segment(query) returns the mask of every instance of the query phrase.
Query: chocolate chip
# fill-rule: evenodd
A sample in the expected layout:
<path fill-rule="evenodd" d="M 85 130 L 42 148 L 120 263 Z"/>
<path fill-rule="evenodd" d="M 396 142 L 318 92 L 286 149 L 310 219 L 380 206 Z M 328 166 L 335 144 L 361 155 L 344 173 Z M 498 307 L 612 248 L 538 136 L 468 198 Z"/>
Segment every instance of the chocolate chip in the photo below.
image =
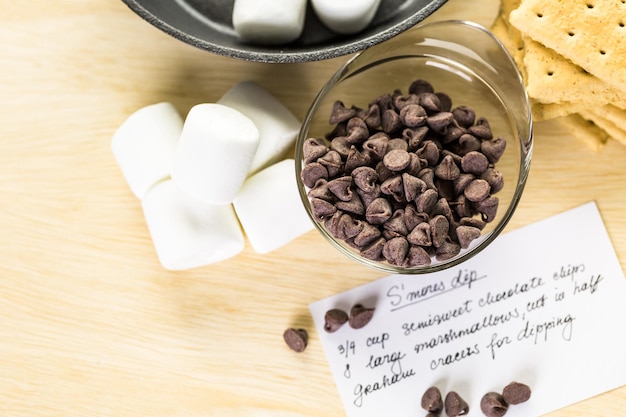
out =
<path fill-rule="evenodd" d="M 328 181 L 327 186 L 330 191 L 341 201 L 349 201 L 353 198 L 353 193 L 351 188 L 352 182 L 352 176 L 344 176 Z"/>
<path fill-rule="evenodd" d="M 373 242 L 377 239 L 382 235 L 380 229 L 368 223 L 364 223 L 363 228 L 353 239 L 354 243 L 360 248 L 365 247 Z"/>
<path fill-rule="evenodd" d="M 356 329 L 361 329 L 369 323 L 373 316 L 375 309 L 373 308 L 366 308 L 359 303 L 351 308 L 349 316 L 349 324 L 351 328 Z"/>
<path fill-rule="evenodd" d="M 343 158 L 347 158 L 349 151 L 350 153 L 351 146 L 347 139 L 347 137 L 343 136 L 338 136 L 333 138 L 330 144 L 331 149 L 332 149 L 339 153 Z"/>
<path fill-rule="evenodd" d="M 301 178 L 305 186 L 310 188 L 314 187 L 316 182 L 320 179 L 328 179 L 328 172 L 326 168 L 321 164 L 317 162 L 313 162 L 304 166 L 301 172 Z"/>
<path fill-rule="evenodd" d="M 351 147 L 346 158 L 344 169 L 346 174 L 350 175 L 352 171 L 356 168 L 360 166 L 365 166 L 369 165 L 371 161 L 371 157 L 369 152 L 365 151 L 361 152 L 355 146 L 351 146 Z"/>
<path fill-rule="evenodd" d="M 421 399 L 421 407 L 427 411 L 436 414 L 440 413 L 443 409 L 443 399 L 440 391 L 437 387 L 433 386 L 425 391 Z"/>
<path fill-rule="evenodd" d="M 445 216 L 441 215 L 437 215 L 430 220 L 429 223 L 431 230 L 431 234 L 432 242 L 433 246 L 438 247 L 443 244 L 448 234 L 449 226 L 449 221 Z"/>
<path fill-rule="evenodd" d="M 421 79 L 415 79 L 410 85 L 408 89 L 409 93 L 418 95 L 424 93 L 434 93 L 434 89 L 431 83 L 425 80 Z"/>
<path fill-rule="evenodd" d="M 381 124 L 383 131 L 389 134 L 398 131 L 402 125 L 402 121 L 399 115 L 394 109 L 389 109 L 384 111 L 382 115 L 382 119 Z"/>
<path fill-rule="evenodd" d="M 483 141 L 480 148 L 491 164 L 492 163 L 497 163 L 504 152 L 506 147 L 506 141 L 501 138 L 495 138 L 497 139 Z"/>
<path fill-rule="evenodd" d="M 360 254 L 364 257 L 371 260 L 379 261 L 385 258 L 382 255 L 383 248 L 386 241 L 385 237 L 380 237 L 365 247 L 360 250 Z"/>
<path fill-rule="evenodd" d="M 381 132 L 373 135 L 363 143 L 362 148 L 366 150 L 374 157 L 378 160 L 382 160 L 387 151 L 388 144 L 389 140 L 389 136 L 385 133 Z"/>
<path fill-rule="evenodd" d="M 437 260 L 442 261 L 446 260 L 451 259 L 460 253 L 461 248 L 460 244 L 457 243 L 451 240 L 446 236 L 443 242 L 437 248 L 435 256 Z"/>
<path fill-rule="evenodd" d="M 490 195 L 491 189 L 490 185 L 486 180 L 482 179 L 474 179 L 465 187 L 464 191 L 464 195 L 469 201 L 473 202 L 477 202 L 481 201 L 485 199 Z"/>
<path fill-rule="evenodd" d="M 288 347 L 292 350 L 299 353 L 303 352 L 306 348 L 308 341 L 308 334 L 305 329 L 287 328 L 283 334 L 283 338 Z"/>
<path fill-rule="evenodd" d="M 499 200 L 496 196 L 491 196 L 481 201 L 477 202 L 473 204 L 475 210 L 482 214 L 482 219 L 486 222 L 492 222 L 495 218 L 497 213 L 497 209 L 499 204 Z"/>
<path fill-rule="evenodd" d="M 381 124 L 381 114 L 380 107 L 376 104 L 372 104 L 374 105 L 369 106 L 368 111 L 362 115 L 362 118 L 365 123 L 370 129 L 374 129 L 378 128 Z"/>
<path fill-rule="evenodd" d="M 356 112 L 354 109 L 347 109 L 342 101 L 336 100 L 333 105 L 329 121 L 332 124 L 336 124 L 347 120 L 355 116 Z"/>
<path fill-rule="evenodd" d="M 371 204 L 367 206 L 366 213 L 365 212 L 366 219 L 370 224 L 377 225 L 382 225 L 390 218 L 393 213 L 391 205 L 387 199 L 383 198 L 376 198 Z"/>
<path fill-rule="evenodd" d="M 343 326 L 349 320 L 348 314 L 344 311 L 340 309 L 331 309 L 326 312 L 324 318 L 325 322 L 324 326 L 324 330 L 329 333 L 333 333 Z"/>
<path fill-rule="evenodd" d="M 341 156 L 336 150 L 330 150 L 317 160 L 320 164 L 326 167 L 328 174 L 329 178 L 335 176 L 340 173 L 343 166 L 343 161 Z"/>
<path fill-rule="evenodd" d="M 411 246 L 405 260 L 404 266 L 409 267 L 418 267 L 430 265 L 432 261 L 431 257 L 425 249 L 420 246 Z"/>
<path fill-rule="evenodd" d="M 397 175 L 383 181 L 380 187 L 382 193 L 393 197 L 395 201 L 400 202 L 404 201 L 405 196 L 403 183 L 401 175 Z"/>
<path fill-rule="evenodd" d="M 498 393 L 494 392 L 489 392 L 481 398 L 480 405 L 481 410 L 485 416 L 490 417 L 501 417 L 505 415 L 508 409 L 508 405 L 503 396 Z"/>
<path fill-rule="evenodd" d="M 439 161 L 440 155 L 440 150 L 438 146 L 431 140 L 429 140 L 424 142 L 421 148 L 416 151 L 417 156 L 424 159 L 427 161 L 428 165 L 432 167 L 436 166 Z"/>
<path fill-rule="evenodd" d="M 458 393 L 454 391 L 450 391 L 446 396 L 444 401 L 444 405 L 446 413 L 449 417 L 455 417 L 462 416 L 468 414 L 469 410 L 469 406 L 465 400 L 462 399 Z"/>
<path fill-rule="evenodd" d="M 440 106 L 440 110 L 445 112 L 449 112 L 451 110 L 452 104 L 452 100 L 450 96 L 444 93 L 440 92 L 436 92 L 435 95 L 439 98 Z"/>
<path fill-rule="evenodd" d="M 464 155 L 461 161 L 461 167 L 464 172 L 476 175 L 480 175 L 485 172 L 489 165 L 488 159 L 485 155 L 481 153 L 476 151 L 472 151 Z"/>
<path fill-rule="evenodd" d="M 487 118 L 478 118 L 471 108 L 463 106 L 453 108 L 450 96 L 440 92 L 435 93 L 432 85 L 425 80 L 414 80 L 405 96 L 400 89 L 378 96 L 364 108 L 353 106 L 349 109 L 340 101 L 335 102 L 331 113 L 332 131 L 325 135 L 326 139 L 310 138 L 305 141 L 303 152 L 304 167 L 300 177 L 307 188 L 313 217 L 333 236 L 359 251 L 364 258 L 406 267 L 429 265 L 433 258 L 444 260 L 454 257 L 476 239 L 488 222 L 495 220 L 499 200 L 494 196 L 504 185 L 502 174 L 493 166 L 501 157 L 506 145 L 504 139 L 494 138 Z"/>
<path fill-rule="evenodd" d="M 491 189 L 491 193 L 494 194 L 502 190 L 504 185 L 504 181 L 502 173 L 494 168 L 488 168 L 482 175 L 481 173 L 481 178 L 485 180 L 489 183 Z"/>
<path fill-rule="evenodd" d="M 481 232 L 481 229 L 473 226 L 463 225 L 459 225 L 456 229 L 456 234 L 460 245 L 462 249 L 467 249 L 472 241 L 480 236 Z"/>
<path fill-rule="evenodd" d="M 428 117 L 426 111 L 423 107 L 418 104 L 409 104 L 401 108 L 399 115 L 402 121 L 406 127 L 411 128 L 422 126 L 426 123 L 427 117 Z"/>
<path fill-rule="evenodd" d="M 451 156 L 447 154 L 442 160 L 435 168 L 434 171 L 435 175 L 440 178 L 446 180 L 454 180 L 460 175 L 460 171 L 458 167 Z"/>
<path fill-rule="evenodd" d="M 347 139 L 348 143 L 353 144 L 357 144 L 361 143 L 369 137 L 369 129 L 365 122 L 361 118 L 357 117 L 353 117 L 348 121 L 347 126 Z"/>
<path fill-rule="evenodd" d="M 504 387 L 502 395 L 504 399 L 508 404 L 512 405 L 516 405 L 525 402 L 529 400 L 531 396 L 531 390 L 529 386 L 522 383 L 517 382 L 513 382 Z"/>
<path fill-rule="evenodd" d="M 397 209 L 387 221 L 383 225 L 384 229 L 389 230 L 395 232 L 399 235 L 406 236 L 409 231 L 405 222 L 405 218 L 404 209 Z"/>
<path fill-rule="evenodd" d="M 403 130 L 402 134 L 403 138 L 407 141 L 408 148 L 411 152 L 417 150 L 429 131 L 429 128 L 426 126 L 422 126 L 415 128 L 408 128 Z"/>
<path fill-rule="evenodd" d="M 448 112 L 440 112 L 428 117 L 426 120 L 427 125 L 436 133 L 446 135 L 448 127 L 452 123 L 453 119 L 452 113 Z"/>
<path fill-rule="evenodd" d="M 481 139 L 485 140 L 489 140 L 493 138 L 492 130 L 489 123 L 487 119 L 482 117 L 477 120 L 475 125 L 468 128 L 468 131 L 475 136 Z"/>
<path fill-rule="evenodd" d="M 337 210 L 334 204 L 320 198 L 311 198 L 310 203 L 313 214 L 317 219 L 321 219 L 329 217 L 333 215 Z"/>
<path fill-rule="evenodd" d="M 432 245 L 431 225 L 427 222 L 422 222 L 413 228 L 407 236 L 407 240 L 412 244 L 418 246 L 426 247 Z"/>
<path fill-rule="evenodd" d="M 383 248 L 383 252 L 382 253 L 384 257 L 390 264 L 399 266 L 403 264 L 406 257 L 409 251 L 410 245 L 406 238 L 402 236 L 398 236 L 391 239 L 386 242 Z"/>
<path fill-rule="evenodd" d="M 415 200 L 416 207 L 419 212 L 427 213 L 431 212 L 437 202 L 438 198 L 438 191 L 429 188 L 419 195 Z"/>
<path fill-rule="evenodd" d="M 409 154 L 406 150 L 398 149 L 393 149 L 386 154 L 383 158 L 383 163 L 385 167 L 392 171 L 400 171 L 406 168 L 409 164 L 411 160 Z"/>
<path fill-rule="evenodd" d="M 305 140 L 303 144 L 303 155 L 305 163 L 307 164 L 316 160 L 326 154 L 329 149 L 322 139 L 316 138 L 310 138 Z"/>
<path fill-rule="evenodd" d="M 441 110 L 441 104 L 439 98 L 436 94 L 429 92 L 424 92 L 419 94 L 419 104 L 425 109 L 428 114 L 438 114 Z"/>
<path fill-rule="evenodd" d="M 357 193 L 352 193 L 352 197 L 351 197 L 350 201 L 338 201 L 336 204 L 336 208 L 359 216 L 365 214 L 365 208 L 360 198 Z"/>
<path fill-rule="evenodd" d="M 371 193 L 375 191 L 376 186 L 376 182 L 378 179 L 378 174 L 375 169 L 367 166 L 362 166 L 354 169 L 351 173 L 354 183 L 357 187 L 366 193 Z"/>
<path fill-rule="evenodd" d="M 473 110 L 466 106 L 460 106 L 452 110 L 453 116 L 460 126 L 467 128 L 471 127 L 474 124 L 476 115 Z"/>

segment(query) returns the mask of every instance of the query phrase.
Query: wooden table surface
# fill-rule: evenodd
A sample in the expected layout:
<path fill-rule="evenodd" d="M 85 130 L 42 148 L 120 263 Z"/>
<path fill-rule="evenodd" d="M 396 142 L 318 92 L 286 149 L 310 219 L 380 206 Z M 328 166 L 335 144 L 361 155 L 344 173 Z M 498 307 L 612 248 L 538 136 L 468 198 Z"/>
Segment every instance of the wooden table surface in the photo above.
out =
<path fill-rule="evenodd" d="M 380 277 L 384 274 L 357 265 L 330 247 L 315 230 L 268 255 L 257 255 L 248 244 L 239 256 L 217 264 L 183 272 L 166 272 L 157 260 L 138 201 L 129 190 L 112 155 L 109 142 L 115 129 L 136 109 L 160 101 L 171 101 L 184 115 L 195 103 L 215 101 L 236 82 L 253 79 L 273 93 L 300 118 L 323 83 L 348 56 L 315 63 L 272 65 L 235 60 L 196 49 L 167 36 L 138 18 L 119 0 L 0 1 L 0 285 L 0 417 L 77 416 L 153 416 L 308 417 L 345 415 L 308 310 L 309 303 Z M 534 160 L 527 188 L 508 231 L 595 199 L 622 265 L 626 267 L 626 148 L 612 141 L 597 152 L 569 136 L 556 122 L 536 124 Z M 552 417 L 624 416 L 626 391 L 624 387 L 548 415 Z M 489 25 L 498 7 L 496 0 L 451 0 L 430 19 L 462 18 Z M 310 347 L 301 355 L 288 350 L 282 340 L 282 331 L 290 325 L 310 330 Z"/>

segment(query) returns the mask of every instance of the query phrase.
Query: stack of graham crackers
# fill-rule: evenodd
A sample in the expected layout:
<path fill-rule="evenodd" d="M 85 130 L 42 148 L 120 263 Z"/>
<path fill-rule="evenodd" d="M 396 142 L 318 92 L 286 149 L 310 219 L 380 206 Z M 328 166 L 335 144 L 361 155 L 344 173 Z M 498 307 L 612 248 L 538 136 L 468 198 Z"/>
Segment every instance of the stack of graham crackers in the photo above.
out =
<path fill-rule="evenodd" d="M 499 38 L 512 55 L 523 77 L 532 105 L 534 120 L 559 119 L 574 135 L 597 149 L 610 138 L 626 144 L 626 0 L 502 0 L 499 14 L 492 28 L 493 33 Z"/>

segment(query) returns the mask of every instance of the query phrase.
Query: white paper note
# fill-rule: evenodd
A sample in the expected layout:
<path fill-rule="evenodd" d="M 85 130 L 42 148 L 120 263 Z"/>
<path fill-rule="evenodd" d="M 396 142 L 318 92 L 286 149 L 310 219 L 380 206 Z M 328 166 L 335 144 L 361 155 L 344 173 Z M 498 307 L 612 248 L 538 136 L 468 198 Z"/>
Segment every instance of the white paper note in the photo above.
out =
<path fill-rule="evenodd" d="M 503 235 L 479 255 L 455 268 L 427 275 L 392 275 L 312 304 L 310 309 L 348 417 L 413 417 L 428 414 L 420 405 L 422 395 L 429 386 L 437 386 L 444 396 L 454 390 L 471 406 L 468 416 L 481 416 L 480 399 L 487 391 L 501 392 L 503 387 L 513 381 L 525 383 L 532 388 L 532 397 L 528 402 L 510 407 L 506 417 L 528 417 L 539 416 L 626 384 L 626 357 L 624 353 L 623 321 L 626 317 L 626 280 L 594 202 Z M 328 309 L 339 308 L 347 312 L 355 303 L 376 309 L 371 322 L 356 331 L 346 324 L 334 333 L 324 332 L 324 314 Z"/>

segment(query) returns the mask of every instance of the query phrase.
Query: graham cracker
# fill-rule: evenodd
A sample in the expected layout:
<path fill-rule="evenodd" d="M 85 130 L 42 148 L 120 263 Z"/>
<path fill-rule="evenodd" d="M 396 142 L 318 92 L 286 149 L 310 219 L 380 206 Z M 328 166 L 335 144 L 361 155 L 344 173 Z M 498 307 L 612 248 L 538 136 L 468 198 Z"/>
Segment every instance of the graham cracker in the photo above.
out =
<path fill-rule="evenodd" d="M 622 127 L 622 129 L 626 129 L 626 110 L 617 106 L 613 104 L 609 104 L 595 110 L 595 112 L 604 116 L 608 120 L 615 124 L 617 126 Z"/>
<path fill-rule="evenodd" d="M 563 117 L 558 120 L 560 124 L 564 126 L 572 136 L 584 143 L 592 149 L 596 151 L 602 148 L 609 138 L 609 135 L 592 121 L 584 119 L 580 114 L 576 113 Z"/>
<path fill-rule="evenodd" d="M 588 109 L 589 107 L 587 102 L 572 102 L 550 103 L 541 103 L 531 98 L 531 105 L 533 117 L 535 121 L 542 121 L 554 119 L 574 114 Z"/>
<path fill-rule="evenodd" d="M 526 76 L 523 59 L 524 55 L 524 44 L 520 32 L 516 29 L 509 26 L 501 15 L 496 17 L 490 30 L 502 43 L 513 59 L 524 80 L 526 79 Z"/>
<path fill-rule="evenodd" d="M 569 102 L 579 102 L 586 101 L 589 106 L 605 104 L 621 98 L 624 94 L 619 90 L 613 87 L 564 58 L 553 50 L 548 48 L 526 36 L 522 37 L 525 47 L 525 53 L 523 59 L 527 77 L 527 91 L 530 97 L 544 103 Z"/>
<path fill-rule="evenodd" d="M 563 0 L 555 1 L 533 0 L 524 0 L 519 7 L 509 13 L 509 20 L 512 25 L 534 40 L 553 50 L 603 81 L 626 93 L 626 26 L 626 2 L 611 0 Z"/>
<path fill-rule="evenodd" d="M 626 131 L 614 123 L 610 120 L 606 118 L 605 114 L 601 111 L 597 109 L 582 111 L 580 113 L 582 117 L 593 122 L 598 126 L 604 130 L 609 136 L 624 145 L 626 145 Z"/>

